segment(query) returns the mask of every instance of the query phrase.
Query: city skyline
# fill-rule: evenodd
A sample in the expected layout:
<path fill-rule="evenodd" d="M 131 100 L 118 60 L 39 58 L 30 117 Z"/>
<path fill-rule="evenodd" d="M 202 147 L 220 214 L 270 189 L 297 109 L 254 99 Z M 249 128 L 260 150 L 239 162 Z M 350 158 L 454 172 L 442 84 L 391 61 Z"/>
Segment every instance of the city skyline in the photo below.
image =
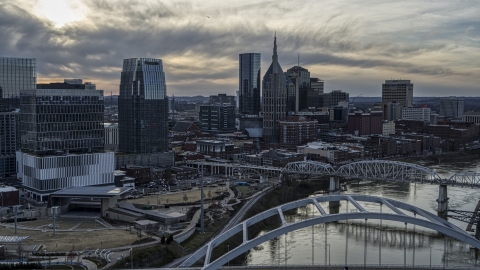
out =
<path fill-rule="evenodd" d="M 480 29 L 477 17 L 480 3 L 472 1 L 456 2 L 438 1 L 433 5 L 429 3 L 381 1 L 362 2 L 358 1 L 307 2 L 294 8 L 287 1 L 226 3 L 215 1 L 201 2 L 187 2 L 128 1 L 129 5 L 116 1 L 79 1 L 41 0 L 33 2 L 24 0 L 0 4 L 0 28 L 5 37 L 0 41 L 3 57 L 37 58 L 38 83 L 60 81 L 64 78 L 83 78 L 96 84 L 108 94 L 118 94 L 120 82 L 118 76 L 125 58 L 143 57 L 160 58 L 164 61 L 170 95 L 189 96 L 223 93 L 234 95 L 238 87 L 238 54 L 252 52 L 262 53 L 261 69 L 266 70 L 270 61 L 271 39 L 276 29 L 279 46 L 280 64 L 287 69 L 297 64 L 300 53 L 300 64 L 325 82 L 325 92 L 339 89 L 348 92 L 353 96 L 380 96 L 382 82 L 388 79 L 408 79 L 415 83 L 415 96 L 450 96 L 453 90 L 457 96 L 478 96 L 480 81 L 477 75 L 480 70 L 473 56 L 479 54 Z M 316 10 L 320 11 L 314 16 L 304 16 Z"/>

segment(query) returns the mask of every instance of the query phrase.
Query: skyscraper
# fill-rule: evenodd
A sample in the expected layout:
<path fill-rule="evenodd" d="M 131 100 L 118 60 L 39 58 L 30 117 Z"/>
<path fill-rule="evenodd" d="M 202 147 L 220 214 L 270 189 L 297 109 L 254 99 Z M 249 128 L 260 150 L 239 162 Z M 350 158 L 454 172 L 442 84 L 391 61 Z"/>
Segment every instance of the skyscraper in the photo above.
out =
<path fill-rule="evenodd" d="M 254 115 L 258 115 L 261 109 L 260 102 L 260 73 L 261 57 L 260 53 L 245 53 L 239 55 L 239 112 L 243 114 Z"/>
<path fill-rule="evenodd" d="M 35 89 L 36 79 L 36 59 L 28 58 L 22 58 L 0 57 L 0 85 L 3 89 L 4 106 L 8 108 L 11 107 L 19 108 L 19 102 L 20 90 L 31 89 Z"/>
<path fill-rule="evenodd" d="M 300 66 L 295 66 L 287 70 L 285 74 L 287 78 L 287 111 L 297 112 L 307 107 L 307 99 L 306 94 L 304 95 L 301 93 L 307 93 L 310 86 L 310 72 L 306 69 Z"/>
<path fill-rule="evenodd" d="M 95 84 L 87 83 L 83 84 L 79 78 L 74 80 L 67 80 L 63 83 L 41 84 L 37 85 L 37 89 L 21 90 L 20 95 L 20 119 L 21 151 L 17 151 L 16 158 L 18 165 L 18 172 L 17 177 L 22 178 L 27 196 L 40 201 L 46 201 L 50 194 L 60 189 L 75 186 L 104 185 L 114 183 L 114 152 L 104 152 L 104 128 L 103 124 L 104 98 L 102 90 L 96 90 Z"/>
<path fill-rule="evenodd" d="M 464 112 L 464 99 L 453 96 L 450 97 L 440 98 L 440 107 L 439 114 L 442 116 L 456 118 L 461 118 Z"/>
<path fill-rule="evenodd" d="M 18 125 L 19 115 L 18 111 L 4 111 L 0 107 L 0 177 L 5 177 L 14 176 L 16 173 L 16 150 L 18 150 L 19 144 Z"/>
<path fill-rule="evenodd" d="M 168 100 L 165 81 L 165 75 L 161 59 L 141 58 L 133 58 L 129 59 L 124 59 L 121 79 L 119 101 L 119 151 L 126 153 L 143 153 L 164 152 L 168 150 Z"/>
<path fill-rule="evenodd" d="M 394 102 L 399 103 L 403 106 L 407 107 L 411 107 L 413 104 L 413 84 L 408 80 L 386 80 L 384 84 L 382 84 L 382 103 L 386 104 L 387 103 Z"/>
<path fill-rule="evenodd" d="M 278 143 L 279 125 L 279 121 L 285 120 L 286 116 L 286 104 L 287 96 L 286 77 L 278 61 L 276 38 L 275 35 L 274 41 L 274 45 L 272 59 L 272 63 L 263 77 L 262 87 L 263 85 L 263 113 L 264 117 L 263 124 L 263 137 L 265 142 L 270 143 Z"/>

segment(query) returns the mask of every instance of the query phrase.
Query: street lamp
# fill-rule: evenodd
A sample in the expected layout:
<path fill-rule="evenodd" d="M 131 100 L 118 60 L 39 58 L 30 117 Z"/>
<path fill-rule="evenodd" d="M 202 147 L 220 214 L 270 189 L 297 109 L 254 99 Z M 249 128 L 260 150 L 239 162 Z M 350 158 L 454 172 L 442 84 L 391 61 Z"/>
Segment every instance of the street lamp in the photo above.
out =
<path fill-rule="evenodd" d="M 430 267 L 431 269 L 432 261 L 432 247 L 430 244 Z"/>
<path fill-rule="evenodd" d="M 229 245 L 227 245 L 227 253 L 229 253 Z M 227 266 L 229 266 L 229 262 L 228 260 Z"/>
<path fill-rule="evenodd" d="M 46 258 L 46 249 L 44 249 L 44 258 L 45 270 L 47 269 Z"/>
<path fill-rule="evenodd" d="M 131 268 L 134 269 L 133 264 L 133 247 L 131 247 L 130 250 L 131 264 Z"/>
<path fill-rule="evenodd" d="M 331 251 L 331 245 L 329 244 L 327 244 L 328 248 L 328 262 L 330 267 L 331 263 L 331 259 L 330 255 Z"/>

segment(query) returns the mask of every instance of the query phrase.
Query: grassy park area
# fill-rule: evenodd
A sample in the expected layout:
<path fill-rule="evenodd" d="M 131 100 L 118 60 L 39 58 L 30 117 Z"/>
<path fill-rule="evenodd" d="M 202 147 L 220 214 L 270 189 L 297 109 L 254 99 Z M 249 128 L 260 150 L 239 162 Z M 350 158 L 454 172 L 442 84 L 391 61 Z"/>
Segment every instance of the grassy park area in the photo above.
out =
<path fill-rule="evenodd" d="M 60 252 L 69 251 L 74 247 L 76 251 L 88 247 L 89 249 L 104 248 L 110 248 L 128 245 L 139 239 L 138 235 L 136 233 L 124 230 L 113 230 L 85 231 L 57 232 L 54 237 L 52 230 L 49 230 L 45 232 L 34 230 L 26 230 L 18 229 L 16 236 L 30 236 L 27 240 L 23 241 L 21 245 L 44 245 L 47 252 L 53 252 L 55 249 Z M 2 234 L 7 235 L 15 235 L 14 229 L 1 227 Z M 28 226 L 28 222 L 22 222 L 22 225 Z"/>
<path fill-rule="evenodd" d="M 184 199 L 185 193 L 188 198 L 188 202 L 193 202 L 200 201 L 201 194 L 200 189 L 192 189 L 194 190 L 181 191 L 173 193 L 167 194 L 158 194 L 159 205 L 172 204 L 179 204 L 184 203 Z M 157 205 L 157 194 L 152 194 L 154 195 L 145 196 L 141 198 L 127 200 L 128 202 L 136 204 L 146 204 Z M 204 190 L 205 195 L 205 199 L 208 199 L 208 194 L 210 191 L 211 197 L 216 197 L 215 191 L 225 191 L 225 187 L 205 187 Z"/>

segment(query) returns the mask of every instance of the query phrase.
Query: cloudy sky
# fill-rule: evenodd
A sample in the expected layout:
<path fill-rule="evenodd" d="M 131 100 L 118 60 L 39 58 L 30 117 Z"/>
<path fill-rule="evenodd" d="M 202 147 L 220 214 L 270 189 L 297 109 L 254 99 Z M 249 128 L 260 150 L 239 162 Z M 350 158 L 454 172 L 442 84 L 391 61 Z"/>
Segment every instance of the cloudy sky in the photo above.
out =
<path fill-rule="evenodd" d="M 60 81 L 64 78 L 80 78 L 97 84 L 97 88 L 117 94 L 123 58 L 138 57 L 163 58 L 169 95 L 206 95 L 220 93 L 234 94 L 238 87 L 238 53 L 260 52 L 262 56 L 262 73 L 267 69 L 271 59 L 274 30 L 277 34 L 280 63 L 285 70 L 297 63 L 297 55 L 300 54 L 300 65 L 310 70 L 311 75 L 325 80 L 326 91 L 339 89 L 350 92 L 350 96 L 381 96 L 381 82 L 388 78 L 413 80 L 415 96 L 480 96 L 480 0 L 391 1 L 387 0 L 318 0 L 288 1 L 244 0 L 240 1 L 210 0 L 170 1 L 150 0 L 0 0 L 0 56 L 37 58 L 38 82 Z"/>

